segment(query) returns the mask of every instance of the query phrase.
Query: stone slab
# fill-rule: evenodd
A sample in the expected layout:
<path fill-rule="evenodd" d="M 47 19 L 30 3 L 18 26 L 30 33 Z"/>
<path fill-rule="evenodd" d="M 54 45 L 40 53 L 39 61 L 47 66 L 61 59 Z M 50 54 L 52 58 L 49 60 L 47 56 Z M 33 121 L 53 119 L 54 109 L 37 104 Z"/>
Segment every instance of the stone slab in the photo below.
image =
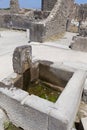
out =
<path fill-rule="evenodd" d="M 6 110 L 8 116 L 12 123 L 16 125 L 18 127 L 20 127 L 24 129 L 25 130 L 48 130 L 48 118 L 47 114 L 41 112 L 27 105 L 28 106 L 24 105 L 23 105 L 18 101 L 8 96 L 7 95 L 0 92 L 0 106 L 5 109 L 5 112 Z"/>
<path fill-rule="evenodd" d="M 31 46 L 27 45 L 22 46 L 16 47 L 15 51 L 14 49 L 13 58 L 13 68 L 15 73 L 22 74 L 31 67 L 32 54 L 32 50 Z"/>
<path fill-rule="evenodd" d="M 83 130 L 87 130 L 87 117 L 83 118 L 81 120 L 83 128 Z"/>

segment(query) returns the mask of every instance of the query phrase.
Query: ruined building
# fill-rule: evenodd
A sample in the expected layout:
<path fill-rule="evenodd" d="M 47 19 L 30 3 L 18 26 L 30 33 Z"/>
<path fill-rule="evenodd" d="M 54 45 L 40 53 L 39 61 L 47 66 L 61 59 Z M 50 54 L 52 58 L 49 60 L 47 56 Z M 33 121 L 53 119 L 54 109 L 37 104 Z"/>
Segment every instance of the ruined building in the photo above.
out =
<path fill-rule="evenodd" d="M 19 4 L 18 0 L 11 0 L 10 3 L 10 10 L 12 14 L 17 13 L 19 13 Z"/>
<path fill-rule="evenodd" d="M 87 16 L 87 4 L 80 4 L 82 5 L 75 4 L 75 6 L 74 10 L 75 8 L 74 12 L 75 10 L 74 17 L 79 19 L 80 20 L 85 20 Z"/>
<path fill-rule="evenodd" d="M 78 14 L 81 19 L 86 19 L 87 15 L 87 4 L 81 4 L 79 7 L 79 9 Z"/>
<path fill-rule="evenodd" d="M 69 16 L 73 9 L 74 4 L 74 0 L 42 0 L 42 6 L 41 11 L 39 10 L 28 10 L 23 12 L 23 10 L 19 8 L 18 0 L 11 0 L 10 3 L 10 10 L 7 11 L 3 10 L 4 13 L 2 14 L 0 11 L 0 26 L 3 27 L 10 27 L 10 22 L 11 24 L 12 22 L 11 27 L 25 29 L 30 29 L 30 40 L 32 41 L 39 42 L 43 42 L 50 38 L 51 37 L 57 36 L 62 33 L 64 33 L 66 29 L 66 25 L 67 17 Z"/>

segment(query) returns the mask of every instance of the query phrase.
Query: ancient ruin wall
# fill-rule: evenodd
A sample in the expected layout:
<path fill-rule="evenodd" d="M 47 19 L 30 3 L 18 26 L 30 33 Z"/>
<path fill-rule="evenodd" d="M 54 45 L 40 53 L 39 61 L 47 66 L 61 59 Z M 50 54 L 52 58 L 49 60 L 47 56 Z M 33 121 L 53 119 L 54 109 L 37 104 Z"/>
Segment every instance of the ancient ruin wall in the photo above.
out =
<path fill-rule="evenodd" d="M 66 28 L 66 23 L 68 15 L 70 15 L 71 11 L 72 12 L 74 4 L 74 1 L 72 0 L 57 0 L 57 1 L 49 16 L 48 15 L 47 19 L 33 24 L 31 30 L 30 29 L 31 34 L 30 39 L 32 41 L 37 41 L 42 42 L 50 38 L 51 37 L 53 37 L 57 35 L 57 36 L 62 33 L 65 32 Z M 40 31 L 37 31 L 38 30 Z"/>
<path fill-rule="evenodd" d="M 21 28 L 29 28 L 30 30 L 30 40 L 33 41 L 38 42 L 36 41 L 41 42 L 42 42 L 46 40 L 51 37 L 55 36 L 64 32 L 65 32 L 66 28 L 66 23 L 68 15 L 72 12 L 74 3 L 73 0 L 58 0 L 53 2 L 52 0 L 47 0 L 47 3 L 43 4 L 48 8 L 47 11 L 48 9 L 48 13 L 49 11 L 53 6 L 54 4 L 54 7 L 51 12 L 49 16 L 45 19 L 42 19 L 38 21 L 37 19 L 37 21 L 34 19 L 30 20 L 29 17 L 28 17 L 23 14 L 24 15 L 20 15 L 18 11 L 19 9 L 18 0 L 14 1 L 16 0 L 11 0 L 11 4 L 10 5 L 11 7 L 10 14 L 9 14 L 2 16 L 1 14 L 2 21 L 0 25 L 4 24 L 5 22 L 5 26 L 10 26 L 10 24 L 12 24 L 11 26 L 17 27 L 17 28 L 21 26 Z M 51 8 L 50 8 L 49 4 L 52 5 Z M 45 0 L 42 1 L 46 2 Z M 16 10 L 17 12 L 13 11 Z M 15 14 L 16 12 L 17 14 L 17 15 Z M 55 3 L 56 1 L 56 5 Z M 15 2 L 17 3 L 14 3 Z"/>
<path fill-rule="evenodd" d="M 57 1 L 58 0 L 42 0 L 42 10 L 45 11 L 51 11 L 52 10 L 54 6 Z"/>
<path fill-rule="evenodd" d="M 78 17 L 82 19 L 86 19 L 87 15 L 87 4 L 81 4 L 78 11 L 80 11 L 78 13 Z"/>
<path fill-rule="evenodd" d="M 12 14 L 20 12 L 19 11 L 19 4 L 18 0 L 10 0 L 10 10 Z"/>
<path fill-rule="evenodd" d="M 44 24 L 45 24 L 46 29 L 46 33 L 45 34 L 44 39 L 48 39 L 48 38 L 59 34 L 65 32 L 66 28 L 66 24 L 67 18 L 70 14 L 71 13 L 73 8 L 70 7 L 73 7 L 74 3 L 73 0 L 65 0 L 67 1 L 63 0 L 58 0 L 55 5 L 53 9 L 50 14 L 46 20 Z"/>

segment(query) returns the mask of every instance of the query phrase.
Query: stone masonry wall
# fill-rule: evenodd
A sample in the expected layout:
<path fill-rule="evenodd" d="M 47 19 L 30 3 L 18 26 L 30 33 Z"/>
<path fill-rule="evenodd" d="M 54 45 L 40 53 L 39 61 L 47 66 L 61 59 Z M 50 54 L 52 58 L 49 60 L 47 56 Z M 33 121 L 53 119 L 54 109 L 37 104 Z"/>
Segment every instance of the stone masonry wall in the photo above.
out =
<path fill-rule="evenodd" d="M 67 1 L 63 0 L 57 0 L 57 1 L 54 7 L 49 15 L 46 20 L 41 21 L 37 23 L 34 23 L 34 27 L 33 25 L 30 31 L 32 35 L 30 36 L 30 40 L 32 41 L 36 41 L 43 42 L 51 37 L 55 36 L 64 32 L 65 32 L 66 28 L 67 17 L 69 16 L 73 9 L 74 3 L 74 1 L 72 0 L 65 0 Z M 40 29 L 41 27 L 42 29 L 42 30 Z M 36 31 L 39 30 L 38 32 Z M 38 33 L 35 33 L 36 32 Z"/>
<path fill-rule="evenodd" d="M 65 32 L 66 28 L 66 23 L 68 15 L 70 15 L 70 13 L 71 13 L 73 8 L 71 8 L 74 4 L 75 3 L 71 0 L 65 0 L 67 1 L 63 0 L 58 0 L 50 14 L 46 20 L 44 24 L 46 27 L 46 31 L 44 39 L 46 39 L 52 36 L 58 35 L 59 34 Z"/>
<path fill-rule="evenodd" d="M 81 6 L 80 4 L 79 12 L 80 13 L 78 13 L 80 18 L 85 19 L 86 19 L 87 15 L 87 4 L 82 4 Z"/>
<path fill-rule="evenodd" d="M 19 11 L 19 4 L 18 0 L 10 0 L 10 10 L 12 14 L 20 12 Z"/>
<path fill-rule="evenodd" d="M 11 5 L 14 3 L 11 3 L 10 14 L 8 13 L 4 15 L 0 14 L 0 24 L 1 28 L 3 24 L 4 27 L 10 27 L 8 26 L 13 27 L 25 29 L 23 28 L 29 28 L 30 30 L 30 40 L 35 42 L 39 41 L 37 42 L 43 42 L 51 37 L 58 35 L 65 32 L 66 28 L 67 17 L 71 14 L 72 10 L 73 10 L 74 0 L 57 0 L 57 3 L 56 0 L 54 0 L 54 3 L 53 0 L 46 0 L 48 1 L 43 0 L 42 2 L 46 2 L 44 3 L 43 4 L 43 10 L 48 11 L 50 10 L 51 12 L 46 19 L 36 20 L 34 19 L 36 18 L 32 18 L 28 16 L 28 17 L 24 14 L 20 14 L 18 13 L 19 7 L 19 5 L 15 3 L 15 5 Z M 14 0 L 11 0 L 11 2 L 14 2 Z M 14 8 L 16 11 L 18 12 L 14 12 Z M 16 1 L 18 4 L 18 0 Z M 54 9 L 53 7 L 54 5 Z M 16 13 L 18 14 L 15 14 Z"/>
<path fill-rule="evenodd" d="M 51 11 L 52 10 L 54 6 L 57 1 L 58 0 L 42 0 L 42 10 L 45 11 Z"/>
<path fill-rule="evenodd" d="M 3 14 L 5 15 L 0 14 L 0 27 L 11 28 L 20 29 L 24 29 L 24 30 L 28 28 L 30 28 L 31 24 L 31 22 L 29 18 L 30 17 L 25 16 L 21 14 L 17 15 L 15 14 L 11 16 L 11 14 Z"/>

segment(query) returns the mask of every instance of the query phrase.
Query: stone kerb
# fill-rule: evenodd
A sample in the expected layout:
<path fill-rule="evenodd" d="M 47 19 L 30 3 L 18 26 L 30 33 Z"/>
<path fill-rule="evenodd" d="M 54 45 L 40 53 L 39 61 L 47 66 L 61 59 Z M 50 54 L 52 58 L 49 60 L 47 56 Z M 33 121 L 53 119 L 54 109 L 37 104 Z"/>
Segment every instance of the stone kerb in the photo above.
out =
<path fill-rule="evenodd" d="M 13 66 L 14 72 L 18 74 L 22 74 L 28 69 L 31 67 L 32 55 L 32 50 L 31 46 L 25 45 L 27 46 L 22 46 L 18 47 L 14 50 L 13 57 Z"/>
<path fill-rule="evenodd" d="M 86 77 L 86 72 L 82 71 L 76 71 L 72 77 L 64 90 L 57 101 L 55 102 L 57 103 L 52 103 L 46 100 L 33 95 L 28 95 L 28 93 L 20 89 L 15 88 L 13 87 L 9 88 L 0 86 L 0 106 L 6 111 L 9 118 L 16 126 L 20 126 L 22 128 L 26 130 L 59 130 L 57 129 L 64 130 L 69 130 L 72 128 L 73 124 L 80 101 L 82 93 L 83 87 Z"/>

